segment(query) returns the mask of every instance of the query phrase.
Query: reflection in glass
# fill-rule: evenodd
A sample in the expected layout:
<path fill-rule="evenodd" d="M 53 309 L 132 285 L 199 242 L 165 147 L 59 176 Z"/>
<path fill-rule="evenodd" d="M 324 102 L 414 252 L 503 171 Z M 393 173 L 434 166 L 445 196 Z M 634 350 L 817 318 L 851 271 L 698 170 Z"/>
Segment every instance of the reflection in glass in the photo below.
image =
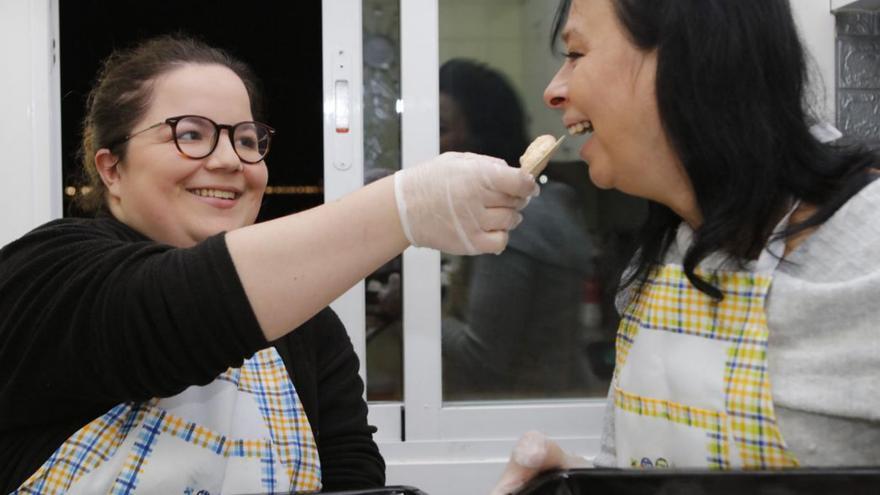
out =
<path fill-rule="evenodd" d="M 591 281 L 594 249 L 586 228 L 584 212 L 574 187 L 558 180 L 548 180 L 523 213 L 525 219 L 511 234 L 507 249 L 499 255 L 443 258 L 447 283 L 444 289 L 443 348 L 444 399 L 449 400 L 575 397 L 588 395 L 592 379 L 587 363 L 585 332 L 580 320 L 585 284 Z M 445 63 L 440 69 L 440 133 L 441 151 L 470 151 L 500 157 L 513 166 L 518 166 L 518 157 L 528 145 L 523 108 L 515 91 L 504 75 L 484 64 L 464 59 L 454 59 Z"/>
<path fill-rule="evenodd" d="M 443 401 L 468 401 L 605 397 L 614 365 L 614 340 L 618 318 L 613 302 L 617 282 L 615 272 L 630 259 L 626 247 L 645 215 L 645 203 L 615 191 L 600 191 L 590 183 L 587 167 L 579 156 L 584 137 L 569 137 L 540 178 L 542 192 L 524 211 L 524 221 L 511 235 L 508 249 L 499 256 L 443 257 Z M 532 138 L 547 133 L 558 136 L 565 132 L 559 113 L 544 107 L 542 92 L 562 62 L 552 53 L 550 40 L 556 3 L 543 0 L 439 0 L 440 72 L 440 150 L 474 151 L 499 157 L 514 166 Z"/>
<path fill-rule="evenodd" d="M 401 166 L 400 115 L 397 110 L 400 97 L 400 11 L 399 0 L 363 0 L 363 60 L 364 178 L 365 184 L 394 173 Z M 401 257 L 397 257 L 366 278 L 366 336 L 367 400 L 372 401 L 399 401 L 403 400 L 402 337 Z"/>

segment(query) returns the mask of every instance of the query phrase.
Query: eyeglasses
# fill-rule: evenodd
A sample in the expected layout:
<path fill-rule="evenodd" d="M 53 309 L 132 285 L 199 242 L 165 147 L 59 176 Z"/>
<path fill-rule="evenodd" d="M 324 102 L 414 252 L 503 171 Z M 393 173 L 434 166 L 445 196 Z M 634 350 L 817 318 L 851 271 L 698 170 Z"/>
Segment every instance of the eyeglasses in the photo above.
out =
<path fill-rule="evenodd" d="M 166 124 L 170 126 L 175 145 L 182 155 L 192 159 L 201 159 L 207 157 L 215 150 L 218 143 L 221 130 L 225 129 L 235 152 L 241 161 L 248 164 L 255 164 L 264 160 L 269 151 L 272 138 L 276 131 L 271 127 L 263 123 L 252 121 L 240 122 L 232 125 L 224 124 L 219 124 L 206 117 L 194 115 L 185 115 L 169 118 L 164 121 L 128 135 L 123 138 L 111 143 L 107 148 L 112 148 L 140 134 Z"/>

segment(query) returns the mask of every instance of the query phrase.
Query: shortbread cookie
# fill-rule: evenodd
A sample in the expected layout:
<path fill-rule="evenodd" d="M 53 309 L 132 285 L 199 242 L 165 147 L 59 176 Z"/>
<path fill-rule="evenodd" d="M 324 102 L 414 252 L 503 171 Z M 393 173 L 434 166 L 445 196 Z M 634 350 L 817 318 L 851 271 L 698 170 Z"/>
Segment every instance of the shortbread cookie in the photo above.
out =
<path fill-rule="evenodd" d="M 528 147 L 519 160 L 521 167 L 533 176 L 536 177 L 542 172 L 549 162 L 550 158 L 565 138 L 565 136 L 560 137 L 558 140 L 554 137 L 550 135 L 542 135 L 535 139 Z"/>

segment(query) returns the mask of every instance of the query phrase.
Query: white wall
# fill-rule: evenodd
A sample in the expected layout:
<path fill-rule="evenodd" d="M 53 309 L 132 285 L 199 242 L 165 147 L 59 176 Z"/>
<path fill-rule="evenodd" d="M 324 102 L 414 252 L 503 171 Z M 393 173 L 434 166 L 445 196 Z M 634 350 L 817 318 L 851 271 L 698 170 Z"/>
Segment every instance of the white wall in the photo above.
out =
<path fill-rule="evenodd" d="M 452 58 L 458 57 L 471 58 L 484 62 L 507 75 L 518 91 L 524 90 L 520 84 L 523 72 L 523 37 L 521 33 L 524 0 L 441 0 L 438 5 L 439 9 L 439 60 L 441 65 Z"/>
<path fill-rule="evenodd" d="M 824 0 L 791 0 L 792 9 L 803 41 L 807 50 L 812 58 L 812 74 L 820 76 L 813 81 L 812 91 L 815 98 L 816 111 L 823 120 L 832 123 L 836 122 L 835 89 L 835 19 L 831 11 L 830 4 Z"/>
<path fill-rule="evenodd" d="M 0 0 L 0 61 L 4 68 L 3 84 L 0 93 L 0 149 L 4 150 L 0 164 L 0 247 L 37 225 L 61 215 L 60 113 L 59 80 L 58 64 L 53 59 L 52 38 L 57 39 L 57 0 Z"/>

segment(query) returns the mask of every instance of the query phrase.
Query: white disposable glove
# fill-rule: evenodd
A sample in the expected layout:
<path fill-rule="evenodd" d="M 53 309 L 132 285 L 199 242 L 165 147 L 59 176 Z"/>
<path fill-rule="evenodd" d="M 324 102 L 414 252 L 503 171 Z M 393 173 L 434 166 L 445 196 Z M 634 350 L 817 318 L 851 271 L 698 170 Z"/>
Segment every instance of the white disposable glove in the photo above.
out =
<path fill-rule="evenodd" d="M 539 474 L 548 470 L 583 468 L 590 466 L 584 458 L 569 454 L 562 450 L 557 443 L 549 439 L 543 433 L 532 431 L 524 434 L 513 449 L 507 465 L 500 479 L 491 492 L 491 495 L 505 495 L 513 493 Z"/>
<path fill-rule="evenodd" d="M 523 219 L 519 212 L 539 190 L 533 178 L 523 171 L 509 166 L 502 160 L 477 154 L 449 152 L 422 164 L 396 172 L 394 180 L 396 203 L 404 232 L 411 245 L 437 249 L 452 254 L 500 253 L 508 244 L 508 231 L 516 227 Z"/>

